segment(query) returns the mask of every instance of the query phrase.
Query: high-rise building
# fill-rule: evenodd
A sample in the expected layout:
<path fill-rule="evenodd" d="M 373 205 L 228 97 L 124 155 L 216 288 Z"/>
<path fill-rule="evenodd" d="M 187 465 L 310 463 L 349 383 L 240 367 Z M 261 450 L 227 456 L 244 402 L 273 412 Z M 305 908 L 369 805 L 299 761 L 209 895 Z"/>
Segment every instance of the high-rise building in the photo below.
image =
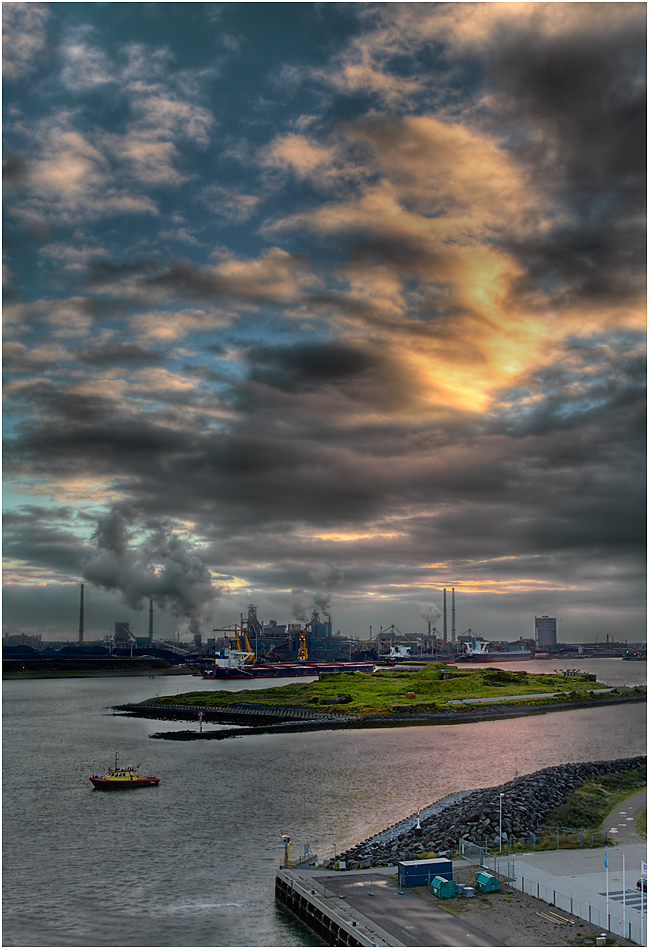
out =
<path fill-rule="evenodd" d="M 535 642 L 537 647 L 549 647 L 555 645 L 557 641 L 556 618 L 544 615 L 541 617 L 535 617 Z"/>

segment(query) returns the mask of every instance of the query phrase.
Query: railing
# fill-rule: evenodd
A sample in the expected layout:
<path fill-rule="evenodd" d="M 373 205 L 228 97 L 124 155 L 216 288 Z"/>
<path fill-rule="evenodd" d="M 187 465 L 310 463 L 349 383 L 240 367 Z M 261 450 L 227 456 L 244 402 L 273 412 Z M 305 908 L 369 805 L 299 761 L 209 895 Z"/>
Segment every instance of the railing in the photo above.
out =
<path fill-rule="evenodd" d="M 311 849 L 310 845 L 305 845 L 301 853 L 297 849 L 289 848 L 286 857 L 286 864 L 284 861 L 282 867 L 298 867 L 306 865 L 310 866 L 315 865 L 318 857 Z"/>

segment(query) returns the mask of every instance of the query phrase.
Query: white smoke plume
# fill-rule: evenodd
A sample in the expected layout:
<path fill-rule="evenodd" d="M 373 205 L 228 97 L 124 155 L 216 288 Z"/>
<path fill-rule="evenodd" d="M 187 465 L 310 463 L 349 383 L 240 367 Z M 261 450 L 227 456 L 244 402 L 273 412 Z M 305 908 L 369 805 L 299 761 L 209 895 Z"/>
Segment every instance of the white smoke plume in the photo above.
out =
<path fill-rule="evenodd" d="M 291 607 L 294 618 L 302 622 L 309 622 L 314 605 L 314 600 L 313 595 L 302 589 L 292 589 Z"/>
<path fill-rule="evenodd" d="M 327 565 L 322 565 L 309 571 L 309 576 L 318 587 L 320 589 L 330 590 L 342 583 L 344 576 L 343 570 L 334 563 Z"/>
<path fill-rule="evenodd" d="M 188 618 L 191 631 L 198 632 L 200 621 L 210 619 L 215 602 L 223 590 L 213 584 L 209 569 L 174 532 L 169 522 L 144 522 L 139 512 L 129 505 L 115 505 L 107 515 L 99 520 L 92 539 L 96 546 L 96 552 L 83 565 L 83 578 L 99 587 L 121 593 L 123 602 L 134 609 L 141 609 L 150 597 L 162 609 L 169 609 L 174 616 Z"/>
<path fill-rule="evenodd" d="M 418 607 L 421 617 L 427 621 L 433 624 L 441 617 L 441 609 L 435 604 L 419 604 Z"/>
<path fill-rule="evenodd" d="M 344 573 L 334 562 L 316 567 L 309 572 L 310 579 L 319 587 L 313 594 L 301 588 L 292 590 L 292 611 L 295 619 L 308 623 L 314 609 L 324 614 L 329 614 L 331 609 L 331 589 L 341 584 L 344 578 Z"/>

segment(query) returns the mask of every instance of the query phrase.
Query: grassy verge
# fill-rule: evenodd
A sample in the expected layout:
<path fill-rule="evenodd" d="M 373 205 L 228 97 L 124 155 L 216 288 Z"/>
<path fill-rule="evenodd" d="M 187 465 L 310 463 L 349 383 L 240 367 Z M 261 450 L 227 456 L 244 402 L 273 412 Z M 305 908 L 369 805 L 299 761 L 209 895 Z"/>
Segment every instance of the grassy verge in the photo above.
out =
<path fill-rule="evenodd" d="M 565 802 L 549 814 L 545 820 L 544 824 L 547 830 L 555 826 L 565 830 L 582 828 L 587 835 L 600 830 L 603 822 L 609 813 L 619 804 L 646 786 L 646 766 L 612 775 L 605 775 L 585 782 L 570 794 Z M 556 847 L 556 835 L 549 832 L 548 837 L 542 838 L 536 845 L 537 851 Z"/>
<path fill-rule="evenodd" d="M 234 692 L 218 691 L 203 692 L 197 691 L 150 700 L 152 704 L 168 705 L 227 706 L 233 703 L 246 702 L 319 708 L 326 712 L 361 714 L 401 713 L 435 711 L 454 699 L 495 698 L 510 696 L 524 697 L 537 693 L 564 692 L 564 699 L 589 699 L 589 691 L 602 686 L 582 676 L 566 677 L 553 674 L 534 674 L 523 671 L 508 671 L 481 669 L 457 677 L 453 668 L 447 669 L 441 664 L 429 664 L 426 668 L 412 672 L 378 671 L 372 674 L 355 673 L 324 675 L 318 682 L 289 684 L 284 686 Z M 463 707 L 447 707 L 461 711 Z"/>
<path fill-rule="evenodd" d="M 647 838 L 647 809 L 648 808 L 644 809 L 636 823 L 636 831 L 642 838 Z"/>

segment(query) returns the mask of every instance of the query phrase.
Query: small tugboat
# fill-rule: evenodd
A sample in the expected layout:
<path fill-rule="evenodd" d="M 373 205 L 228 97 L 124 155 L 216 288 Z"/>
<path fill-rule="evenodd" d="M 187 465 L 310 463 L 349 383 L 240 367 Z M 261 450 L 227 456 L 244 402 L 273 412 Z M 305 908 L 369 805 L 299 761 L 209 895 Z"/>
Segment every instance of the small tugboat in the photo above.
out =
<path fill-rule="evenodd" d="M 118 764 L 118 754 L 115 753 L 115 766 L 104 775 L 94 774 L 88 777 L 95 788 L 103 790 L 125 789 L 146 786 L 158 786 L 160 782 L 160 777 L 155 775 L 139 775 L 136 767 L 129 766 L 120 768 Z"/>

